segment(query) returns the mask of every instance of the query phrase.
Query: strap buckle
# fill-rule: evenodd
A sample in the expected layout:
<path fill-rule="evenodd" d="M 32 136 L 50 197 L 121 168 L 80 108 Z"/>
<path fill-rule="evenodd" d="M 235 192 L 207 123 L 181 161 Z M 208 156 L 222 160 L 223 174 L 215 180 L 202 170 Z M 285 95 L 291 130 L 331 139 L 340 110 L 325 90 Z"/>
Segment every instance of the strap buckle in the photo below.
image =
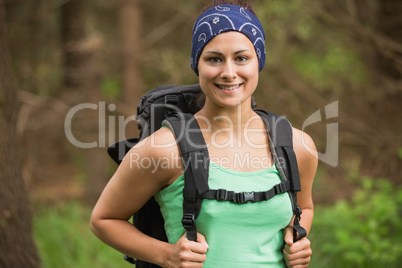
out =
<path fill-rule="evenodd" d="M 183 227 L 187 230 L 188 230 L 194 227 L 195 223 L 195 215 L 190 213 L 187 213 L 183 215 L 182 222 Z"/>
<path fill-rule="evenodd" d="M 297 205 L 296 204 L 296 208 L 295 215 L 298 221 L 300 221 L 302 212 L 301 208 Z"/>
<path fill-rule="evenodd" d="M 249 202 L 255 202 L 255 192 L 253 191 L 251 192 L 241 192 L 237 194 L 237 199 L 238 203 L 243 204 Z"/>

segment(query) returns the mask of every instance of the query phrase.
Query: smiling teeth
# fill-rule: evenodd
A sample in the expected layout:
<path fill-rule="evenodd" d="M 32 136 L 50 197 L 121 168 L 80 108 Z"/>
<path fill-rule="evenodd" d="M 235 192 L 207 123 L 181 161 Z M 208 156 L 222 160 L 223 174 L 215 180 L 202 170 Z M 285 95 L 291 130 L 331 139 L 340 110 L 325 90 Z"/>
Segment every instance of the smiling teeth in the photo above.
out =
<path fill-rule="evenodd" d="M 233 87 L 228 87 L 220 85 L 219 84 L 219 88 L 223 89 L 224 90 L 233 90 L 239 87 L 241 85 L 231 86 Z"/>

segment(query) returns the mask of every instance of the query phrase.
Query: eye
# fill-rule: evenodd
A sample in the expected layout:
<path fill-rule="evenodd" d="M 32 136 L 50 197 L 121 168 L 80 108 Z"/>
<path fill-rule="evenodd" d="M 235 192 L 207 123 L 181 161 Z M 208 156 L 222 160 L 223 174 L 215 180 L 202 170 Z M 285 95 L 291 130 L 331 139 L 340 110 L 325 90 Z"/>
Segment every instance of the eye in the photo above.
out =
<path fill-rule="evenodd" d="M 236 58 L 236 61 L 243 62 L 247 61 L 248 59 L 248 57 L 244 56 L 240 56 Z"/>
<path fill-rule="evenodd" d="M 207 59 L 208 62 L 213 63 L 219 63 L 223 61 L 218 57 L 211 57 Z"/>

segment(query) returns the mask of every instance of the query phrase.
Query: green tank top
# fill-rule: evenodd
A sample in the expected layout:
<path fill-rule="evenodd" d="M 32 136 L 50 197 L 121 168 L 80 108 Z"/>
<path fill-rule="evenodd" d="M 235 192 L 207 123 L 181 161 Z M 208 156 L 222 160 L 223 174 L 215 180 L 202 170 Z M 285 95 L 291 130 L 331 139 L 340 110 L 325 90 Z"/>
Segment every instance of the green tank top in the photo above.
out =
<path fill-rule="evenodd" d="M 284 193 L 269 200 L 255 203 L 237 204 L 227 201 L 203 200 L 200 213 L 196 221 L 197 231 L 205 236 L 209 247 L 204 267 L 224 267 L 254 267 L 285 267 L 282 250 L 284 244 L 282 234 L 283 229 L 289 224 L 293 216 L 290 198 L 288 193 Z M 211 189 L 224 189 L 237 192 L 262 191 L 268 190 L 281 181 L 278 172 L 275 166 L 262 170 L 251 172 L 241 172 L 228 169 L 211 162 L 209 172 L 209 179 L 208 184 Z M 165 222 L 165 228 L 169 242 L 173 244 L 186 232 L 181 225 L 183 197 L 184 175 L 181 175 L 176 181 L 156 194 L 155 199 L 159 203 Z"/>

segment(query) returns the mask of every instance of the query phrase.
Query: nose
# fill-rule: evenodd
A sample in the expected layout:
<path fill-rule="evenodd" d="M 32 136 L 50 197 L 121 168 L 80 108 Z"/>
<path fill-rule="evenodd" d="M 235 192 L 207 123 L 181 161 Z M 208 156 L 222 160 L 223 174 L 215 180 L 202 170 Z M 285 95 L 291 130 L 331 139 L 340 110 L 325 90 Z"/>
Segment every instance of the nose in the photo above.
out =
<path fill-rule="evenodd" d="M 229 81 L 234 79 L 237 77 L 236 68 L 235 64 L 233 62 L 229 61 L 227 61 L 223 66 L 223 68 L 220 76 L 225 79 L 229 80 Z"/>

